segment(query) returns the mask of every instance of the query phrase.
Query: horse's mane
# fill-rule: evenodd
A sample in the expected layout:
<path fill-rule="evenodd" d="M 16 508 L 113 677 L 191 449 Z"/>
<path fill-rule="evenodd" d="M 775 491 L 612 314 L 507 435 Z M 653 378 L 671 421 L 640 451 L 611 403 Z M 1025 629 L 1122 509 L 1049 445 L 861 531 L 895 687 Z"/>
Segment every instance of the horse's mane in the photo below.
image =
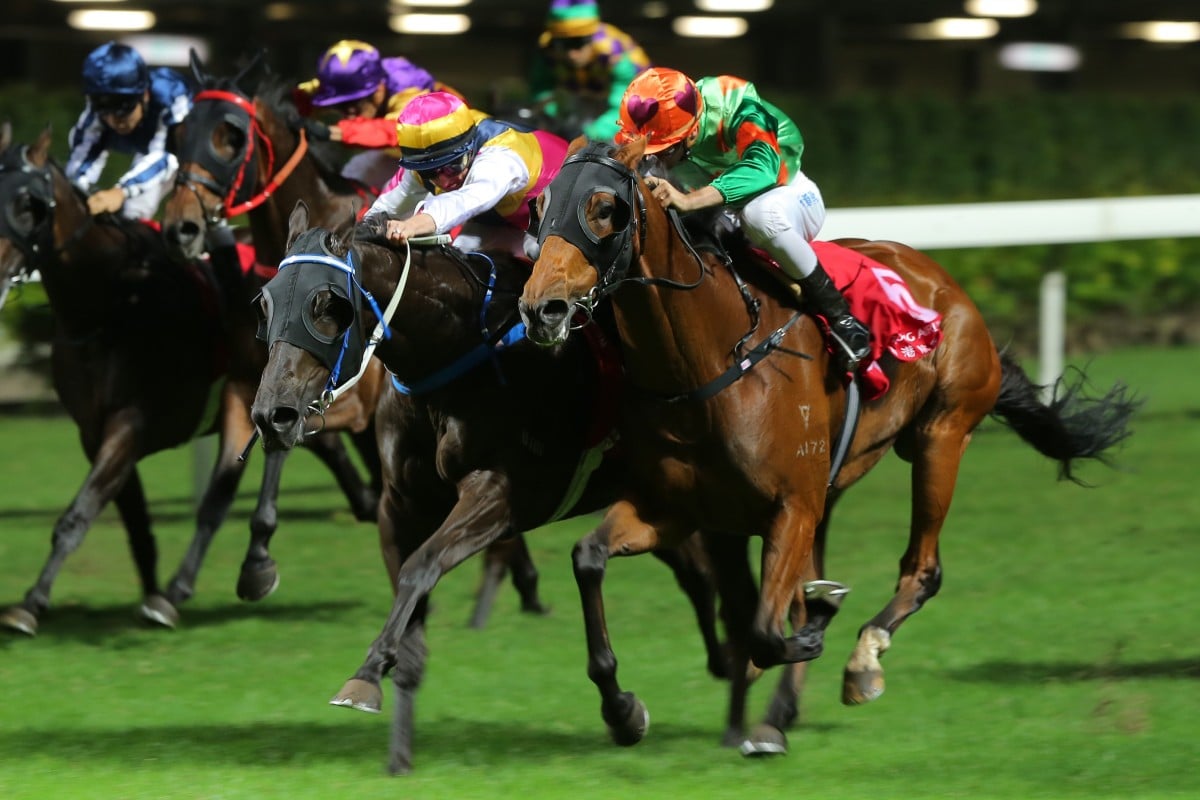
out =
<path fill-rule="evenodd" d="M 340 166 L 345 157 L 345 149 L 339 144 L 326 141 L 315 141 L 310 137 L 308 143 L 309 153 L 322 179 L 331 191 L 338 194 L 350 194 L 355 192 L 356 187 L 342 175 Z M 255 94 L 271 113 L 280 119 L 290 128 L 294 130 L 299 126 L 300 114 L 294 102 L 292 93 L 295 83 L 273 74 L 264 77 Z"/>

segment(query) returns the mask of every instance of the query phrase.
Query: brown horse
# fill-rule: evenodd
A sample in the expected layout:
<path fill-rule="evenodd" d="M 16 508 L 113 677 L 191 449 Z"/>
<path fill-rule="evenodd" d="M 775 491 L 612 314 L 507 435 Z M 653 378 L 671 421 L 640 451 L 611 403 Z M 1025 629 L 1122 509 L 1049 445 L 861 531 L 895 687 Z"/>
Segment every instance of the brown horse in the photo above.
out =
<path fill-rule="evenodd" d="M 799 613 L 790 636 L 785 626 L 800 578 L 821 570 L 823 532 L 833 503 L 891 449 L 911 464 L 913 493 L 910 536 L 894 598 L 864 626 L 844 674 L 843 702 L 866 703 L 884 691 L 880 658 L 900 624 L 938 591 L 942 576 L 937 543 L 954 491 L 960 459 L 975 427 L 989 414 L 1002 418 L 1041 453 L 1058 461 L 1067 478 L 1076 459 L 1098 458 L 1127 435 L 1127 421 L 1137 405 L 1120 385 L 1098 400 L 1083 397 L 1074 386 L 1046 405 L 1015 361 L 998 353 L 977 308 L 946 272 L 924 254 L 898 243 L 846 240 L 841 243 L 902 275 L 916 302 L 941 314 L 943 338 L 932 354 L 910 363 L 885 355 L 881 364 L 892 385 L 885 395 L 865 402 L 857 422 L 847 411 L 847 385 L 831 368 L 821 330 L 813 319 L 799 314 L 793 295 L 745 250 L 735 251 L 729 268 L 720 257 L 694 249 L 638 176 L 644 141 L 617 148 L 578 141 L 543 199 L 540 256 L 519 302 L 530 338 L 545 345 L 562 346 L 575 312 L 610 296 L 633 387 L 621 434 L 633 464 L 622 497 L 610 508 L 599 528 L 578 543 L 573 554 L 587 632 L 590 677 L 601 691 L 604 720 L 628 742 L 640 739 L 645 709 L 633 693 L 620 691 L 604 621 L 602 582 L 609 557 L 635 554 L 678 541 L 700 523 L 763 537 L 758 609 L 734 610 L 727 635 L 759 667 L 814 659 L 822 650 L 823 625 Z M 840 467 L 835 464 L 839 433 L 848 426 L 853 435 Z"/>
<path fill-rule="evenodd" d="M 317 223 L 333 226 L 352 218 L 373 196 L 369 189 L 347 182 L 333 167 L 332 145 L 312 145 L 295 129 L 298 113 L 290 97 L 290 85 L 269 78 L 253 93 L 241 86 L 259 63 L 255 59 L 233 78 L 210 77 L 193 52 L 192 71 L 200 87 L 192 111 L 180 127 L 179 168 L 176 185 L 164 206 L 164 233 L 178 254 L 188 258 L 203 251 L 208 234 L 226 218 L 246 213 L 258 262 L 275 265 L 284 257 L 288 215 L 299 201 L 307 202 Z M 279 473 L 286 451 L 275 450 L 269 455 L 274 468 L 266 472 L 251 524 L 251 540 L 239 585 L 239 596 L 252 600 L 267 595 L 279 579 L 267 547 L 276 528 Z M 523 542 L 516 538 L 499 543 L 488 550 L 483 579 L 469 624 L 480 628 L 486 620 L 498 585 L 510 569 L 524 609 L 537 612 L 543 608 L 537 593 L 537 571 Z M 374 429 L 365 430 L 361 421 L 373 415 L 383 381 L 381 365 L 372 361 L 362 382 L 349 391 L 321 420 L 322 431 L 348 430 L 379 485 L 381 480 Z M 250 301 L 270 275 L 256 272 L 245 284 L 246 293 L 232 305 L 238 339 L 237 352 L 251 363 L 255 386 L 266 362 L 266 352 L 253 338 L 257 324 Z"/>
<path fill-rule="evenodd" d="M 288 447 L 298 441 L 307 411 L 328 387 L 331 362 L 342 348 L 361 355 L 363 334 L 388 314 L 378 309 L 402 292 L 376 354 L 410 393 L 389 392 L 381 402 L 377 420 L 386 483 L 380 508 L 380 538 L 396 580 L 396 598 L 390 617 L 359 672 L 331 702 L 371 712 L 381 710 L 381 679 L 391 669 L 397 697 L 389 768 L 396 773 L 411 768 L 412 703 L 424 669 L 426 598 L 443 574 L 498 539 L 537 527 L 555 518 L 597 509 L 609 498 L 623 463 L 605 458 L 582 485 L 608 429 L 591 414 L 611 387 L 598 363 L 579 339 L 552 353 L 525 343 L 514 301 L 529 271 L 506 254 L 463 254 L 449 247 L 413 250 L 410 265 L 372 229 L 337 235 L 320 228 L 310 229 L 303 204 L 292 215 L 290 254 L 278 276 L 265 287 L 261 305 L 271 353 L 253 410 L 267 448 Z M 714 631 L 712 592 L 701 552 L 686 548 L 657 554 L 671 566 L 695 607 L 706 644 L 710 671 L 723 672 L 724 658 Z M 342 366 L 353 373 L 357 355 Z"/>
<path fill-rule="evenodd" d="M 170 627 L 178 620 L 177 606 L 191 595 L 207 546 L 230 508 L 242 468 L 236 458 L 251 432 L 245 388 L 232 371 L 200 262 L 178 263 L 169 256 L 159 234 L 146 225 L 109 216 L 90 217 L 84 200 L 49 157 L 51 137 L 48 129 L 29 147 L 12 146 L 5 128 L 0 181 L 0 266 L 5 274 L 38 268 L 57 324 L 52 357 L 54 386 L 61 401 L 79 427 L 83 448 L 92 465 L 81 489 L 54 528 L 50 558 L 22 603 L 0 613 L 0 625 L 32 635 L 49 603 L 52 585 L 65 559 L 79 546 L 97 513 L 114 499 L 125 526 L 143 589 L 142 617 Z M 190 547 L 165 592 L 158 587 L 156 546 L 136 465 L 145 456 L 215 431 L 220 433 L 220 454 L 197 515 L 197 528 Z"/>

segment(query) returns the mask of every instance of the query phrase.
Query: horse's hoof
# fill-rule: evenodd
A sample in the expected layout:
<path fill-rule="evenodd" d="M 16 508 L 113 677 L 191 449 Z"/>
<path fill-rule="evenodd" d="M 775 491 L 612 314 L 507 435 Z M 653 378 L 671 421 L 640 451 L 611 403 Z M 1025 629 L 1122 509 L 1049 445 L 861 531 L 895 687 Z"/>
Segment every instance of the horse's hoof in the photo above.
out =
<path fill-rule="evenodd" d="M 783 755 L 787 753 L 787 740 L 785 734 L 776 727 L 764 724 L 758 724 L 753 730 L 750 735 L 740 744 L 739 751 L 743 757 L 756 757 L 778 755 Z"/>
<path fill-rule="evenodd" d="M 532 601 L 534 602 L 527 603 L 523 602 L 521 608 L 521 612 L 535 615 L 544 616 L 550 614 L 550 607 L 538 601 Z"/>
<path fill-rule="evenodd" d="M 150 623 L 173 630 L 178 625 L 180 618 L 179 612 L 164 596 L 156 594 L 146 596 L 140 609 L 140 615 L 142 619 Z"/>
<path fill-rule="evenodd" d="M 844 671 L 842 698 L 843 705 L 859 705 L 868 703 L 877 699 L 884 693 L 885 684 L 882 670 L 871 670 L 858 672 Z"/>
<path fill-rule="evenodd" d="M 237 595 L 241 600 L 249 602 L 256 602 L 266 598 L 276 590 L 280 581 L 279 574 L 273 561 L 266 566 L 255 568 L 243 567 L 239 575 L 237 586 Z"/>
<path fill-rule="evenodd" d="M 745 730 L 739 726 L 735 726 L 726 729 L 722 736 L 721 745 L 724 748 L 740 748 L 746 740 Z"/>
<path fill-rule="evenodd" d="M 642 701 L 631 693 L 622 693 L 628 697 L 631 704 L 628 712 L 622 720 L 618 720 L 616 724 L 606 719 L 610 736 L 616 745 L 625 746 L 632 746 L 641 741 L 648 729 L 650 722 L 648 710 Z"/>
<path fill-rule="evenodd" d="M 31 637 L 36 636 L 38 628 L 38 618 L 22 606 L 11 606 L 0 615 L 0 626 L 19 633 L 25 634 Z"/>
<path fill-rule="evenodd" d="M 382 708 L 382 693 L 378 684 L 355 678 L 347 681 L 339 693 L 329 701 L 331 705 L 351 708 L 368 713 L 380 713 Z"/>
<path fill-rule="evenodd" d="M 394 758 L 389 761 L 388 769 L 388 773 L 393 776 L 407 775 L 411 773 L 412 769 L 411 764 L 407 759 L 400 759 Z"/>

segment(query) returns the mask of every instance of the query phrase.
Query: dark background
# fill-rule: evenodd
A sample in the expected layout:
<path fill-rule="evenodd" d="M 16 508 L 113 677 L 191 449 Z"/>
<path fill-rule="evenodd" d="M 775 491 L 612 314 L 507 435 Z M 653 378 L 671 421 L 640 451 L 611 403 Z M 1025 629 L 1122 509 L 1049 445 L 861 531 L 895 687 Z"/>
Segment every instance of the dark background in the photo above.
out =
<path fill-rule="evenodd" d="M 632 34 L 658 63 L 696 74 L 731 73 L 756 81 L 760 87 L 827 95 L 860 91 L 897 92 L 930 90 L 957 96 L 1017 92 L 1125 92 L 1146 94 L 1200 91 L 1200 44 L 1153 44 L 1124 37 L 1119 25 L 1135 20 L 1200 20 L 1198 0 L 1042 0 L 1034 17 L 1002 20 L 998 36 L 982 41 L 929 42 L 904 39 L 902 26 L 944 16 L 964 16 L 962 0 L 777 0 L 768 11 L 746 14 L 750 32 L 738 39 L 679 39 L 672 33 L 670 19 L 681 14 L 698 14 L 691 0 L 660 0 L 668 16 L 649 20 L 638 0 L 600 0 L 601 17 Z M 75 86 L 82 57 L 111 34 L 71 30 L 64 20 L 76 8 L 139 8 L 153 11 L 159 20 L 155 32 L 205 37 L 214 67 L 228 65 L 256 47 L 267 47 L 276 70 L 299 77 L 308 75 L 322 50 L 338 38 L 362 38 L 375 44 L 386 55 L 404 54 L 463 91 L 479 105 L 497 82 L 523 80 L 549 0 L 475 0 L 463 8 L 440 10 L 470 15 L 474 24 L 462 36 L 397 35 L 387 27 L 388 0 L 291 0 L 287 2 L 248 2 L 244 0 L 132 0 L 116 3 L 57 2 L 50 0 L 7 0 L 0 22 L 0 82 L 24 82 L 47 87 Z M 1082 68 L 1068 74 L 1015 72 L 1000 67 L 995 56 L 1000 46 L 1011 41 L 1068 42 L 1083 52 Z"/>

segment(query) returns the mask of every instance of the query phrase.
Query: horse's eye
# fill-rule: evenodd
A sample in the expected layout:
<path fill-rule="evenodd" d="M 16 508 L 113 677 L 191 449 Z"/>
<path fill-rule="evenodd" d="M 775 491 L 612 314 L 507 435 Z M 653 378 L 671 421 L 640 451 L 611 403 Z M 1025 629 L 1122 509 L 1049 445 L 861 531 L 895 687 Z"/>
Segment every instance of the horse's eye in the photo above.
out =
<path fill-rule="evenodd" d="M 315 296 L 313 302 L 312 315 L 315 327 L 323 335 L 333 338 L 341 335 L 349 328 L 353 320 L 353 308 L 347 300 L 329 291 L 322 291 Z"/>

